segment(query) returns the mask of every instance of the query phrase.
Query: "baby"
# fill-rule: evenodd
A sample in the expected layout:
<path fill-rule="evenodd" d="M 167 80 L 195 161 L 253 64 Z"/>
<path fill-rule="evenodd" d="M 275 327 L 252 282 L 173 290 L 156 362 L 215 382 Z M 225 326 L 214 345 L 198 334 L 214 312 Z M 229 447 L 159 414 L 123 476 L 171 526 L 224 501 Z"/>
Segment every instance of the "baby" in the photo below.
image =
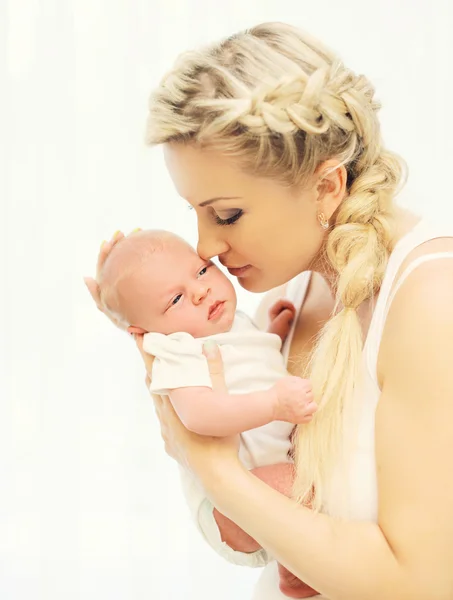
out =
<path fill-rule="evenodd" d="M 269 332 L 261 332 L 246 315 L 236 309 L 236 294 L 230 281 L 212 262 L 202 260 L 184 240 L 166 231 L 138 231 L 117 242 L 108 255 L 98 275 L 97 290 L 103 309 L 121 328 L 133 333 L 144 334 L 144 349 L 155 357 L 150 388 L 153 393 L 167 394 L 186 427 L 198 433 L 218 436 L 240 433 L 239 457 L 246 468 L 262 477 L 264 468 L 273 481 L 269 485 L 289 496 L 293 475 L 290 437 L 295 423 L 308 423 L 316 409 L 309 382 L 296 377 L 289 377 L 280 350 L 289 329 L 288 309 L 294 318 L 295 308 L 285 300 L 279 301 L 270 311 L 271 323 Z M 207 542 L 221 555 L 231 562 L 251 567 L 264 566 L 266 560 L 264 550 L 236 552 L 221 537 L 213 507 L 189 472 L 180 467 L 181 479 L 186 498 L 196 525 Z M 202 352 L 202 343 L 208 339 L 219 345 L 224 364 L 228 393 L 213 391 L 206 360 Z M 307 597 L 307 587 L 279 564 L 283 593 L 294 598 Z"/>
<path fill-rule="evenodd" d="M 180 419 L 189 430 L 204 435 L 225 436 L 244 432 L 265 426 L 275 421 L 297 424 L 309 422 L 316 409 L 309 381 L 288 375 L 280 350 L 282 341 L 278 335 L 260 331 L 247 316 L 236 309 L 236 295 L 232 282 L 210 261 L 202 260 L 191 246 L 175 235 L 164 231 L 139 231 L 118 242 L 106 259 L 98 281 L 101 301 L 106 311 L 112 313 L 130 333 L 144 334 L 144 350 L 155 357 L 151 377 L 151 393 L 168 395 Z M 219 346 L 224 364 L 227 392 L 212 390 L 207 362 L 201 348 L 206 341 L 212 341 Z M 290 432 L 285 427 L 284 436 L 286 449 Z"/>

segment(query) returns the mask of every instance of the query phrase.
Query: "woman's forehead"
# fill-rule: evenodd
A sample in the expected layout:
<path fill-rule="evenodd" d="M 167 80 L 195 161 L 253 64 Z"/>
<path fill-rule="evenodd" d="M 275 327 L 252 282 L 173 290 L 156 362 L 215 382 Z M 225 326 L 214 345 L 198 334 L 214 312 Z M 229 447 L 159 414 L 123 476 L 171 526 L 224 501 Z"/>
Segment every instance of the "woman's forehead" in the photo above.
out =
<path fill-rule="evenodd" d="M 236 167 L 229 158 L 217 152 L 205 150 L 189 144 L 172 143 L 164 145 L 164 157 L 168 170 L 179 195 L 191 203 L 198 204 L 213 197 L 235 195 L 233 187 L 244 186 L 248 177 Z"/>

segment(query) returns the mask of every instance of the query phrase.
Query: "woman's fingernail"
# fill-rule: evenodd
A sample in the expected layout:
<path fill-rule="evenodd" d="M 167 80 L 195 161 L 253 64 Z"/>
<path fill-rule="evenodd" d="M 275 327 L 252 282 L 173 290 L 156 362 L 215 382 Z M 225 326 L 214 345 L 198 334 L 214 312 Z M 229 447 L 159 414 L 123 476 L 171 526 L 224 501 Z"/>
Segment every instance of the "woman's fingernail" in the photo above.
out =
<path fill-rule="evenodd" d="M 103 240 L 100 247 L 102 249 L 105 244 L 107 243 L 106 240 Z"/>
<path fill-rule="evenodd" d="M 114 238 L 120 233 L 120 230 L 118 230 L 116 231 L 115 232 L 113 235 L 113 239 Z"/>
<path fill-rule="evenodd" d="M 214 357 L 216 353 L 216 349 L 217 347 L 215 343 L 215 342 L 208 340 L 203 345 L 205 352 L 208 357 Z"/>
<path fill-rule="evenodd" d="M 139 226 L 137 229 L 136 227 L 133 231 L 132 229 L 132 233 L 134 233 L 142 230 L 141 229 Z"/>

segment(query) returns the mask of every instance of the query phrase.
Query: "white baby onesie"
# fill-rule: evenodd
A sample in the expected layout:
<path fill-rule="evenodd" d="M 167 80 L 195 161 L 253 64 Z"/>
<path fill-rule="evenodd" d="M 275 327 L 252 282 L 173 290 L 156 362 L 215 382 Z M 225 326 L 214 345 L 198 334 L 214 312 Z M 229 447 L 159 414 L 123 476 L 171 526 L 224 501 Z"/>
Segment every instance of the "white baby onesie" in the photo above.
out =
<path fill-rule="evenodd" d="M 203 341 L 211 340 L 219 345 L 224 365 L 225 377 L 229 393 L 244 393 L 268 389 L 280 378 L 288 375 L 284 358 L 280 352 L 281 340 L 279 336 L 261 331 L 246 314 L 237 310 L 232 329 L 228 332 L 195 339 L 189 334 L 181 332 L 168 335 L 149 333 L 144 336 L 144 350 L 155 357 L 150 391 L 155 394 L 168 394 L 168 390 L 180 387 L 203 386 L 212 387 L 206 359 L 202 352 Z M 264 549 L 248 554 L 235 551 L 221 540 L 220 533 L 213 516 L 213 507 L 198 482 L 189 471 L 180 467 L 182 486 L 195 524 L 208 543 L 221 555 L 231 562 L 239 565 L 255 567 L 264 566 L 270 559 Z M 295 425 L 280 421 L 275 421 L 263 426 L 240 434 L 239 460 L 250 470 L 260 466 L 291 462 L 287 455 L 291 447 L 289 437 Z"/>
<path fill-rule="evenodd" d="M 150 390 L 153 394 L 168 395 L 168 390 L 185 387 L 212 387 L 207 361 L 202 351 L 203 343 L 208 340 L 215 342 L 219 346 L 223 361 L 228 392 L 232 394 L 240 394 L 265 390 L 270 388 L 280 379 L 288 374 L 281 351 L 281 340 L 279 336 L 261 331 L 245 313 L 237 311 L 231 331 L 200 338 L 196 338 L 185 332 L 179 332 L 168 335 L 157 333 L 149 333 L 144 336 L 144 350 L 155 357 L 153 365 Z M 239 455 L 244 465 L 249 469 L 259 466 L 281 462 L 287 462 L 287 454 L 290 448 L 289 436 L 294 425 L 282 422 L 275 422 L 253 430 L 253 435 L 243 434 Z"/>

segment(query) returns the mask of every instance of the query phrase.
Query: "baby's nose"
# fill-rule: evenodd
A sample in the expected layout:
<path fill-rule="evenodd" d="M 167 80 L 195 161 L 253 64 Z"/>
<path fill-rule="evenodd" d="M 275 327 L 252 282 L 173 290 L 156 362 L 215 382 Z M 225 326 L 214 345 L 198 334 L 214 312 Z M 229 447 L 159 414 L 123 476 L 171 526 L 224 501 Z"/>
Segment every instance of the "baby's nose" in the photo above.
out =
<path fill-rule="evenodd" d="M 197 304 L 201 303 L 208 294 L 210 289 L 206 286 L 198 286 L 194 291 L 193 296 L 193 300 L 195 304 Z"/>

